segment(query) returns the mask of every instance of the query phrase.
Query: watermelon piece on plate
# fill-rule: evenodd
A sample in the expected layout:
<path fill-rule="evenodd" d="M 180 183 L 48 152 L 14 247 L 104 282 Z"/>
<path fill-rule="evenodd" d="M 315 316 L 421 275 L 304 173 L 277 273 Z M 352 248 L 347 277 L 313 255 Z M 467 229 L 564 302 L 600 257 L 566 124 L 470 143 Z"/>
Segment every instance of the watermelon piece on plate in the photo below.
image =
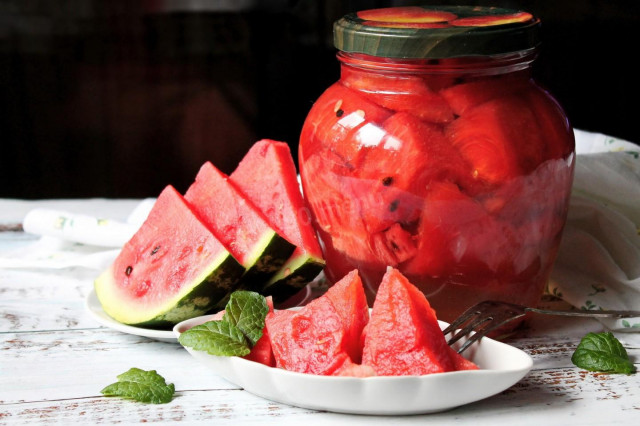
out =
<path fill-rule="evenodd" d="M 434 312 L 425 296 L 396 269 L 388 268 L 379 287 L 366 331 L 363 353 L 363 364 L 372 367 L 377 375 L 389 376 L 410 375 L 422 375 L 443 372 L 454 371 L 461 363 L 453 358 L 451 349 L 446 342 Z"/>
<path fill-rule="evenodd" d="M 181 321 L 207 313 L 233 290 L 244 269 L 232 256 L 223 245 L 198 218 L 180 194 L 169 185 L 159 196 L 147 219 L 136 233 L 124 246 L 112 265 L 95 280 L 95 291 L 105 312 L 119 322 L 137 326 L 158 328 L 171 326 Z"/>
<path fill-rule="evenodd" d="M 298 291 L 319 274 L 325 264 L 315 231 L 311 224 L 310 213 L 304 203 L 298 182 L 295 166 L 287 143 L 270 140 L 261 140 L 253 145 L 229 178 L 238 188 L 264 215 L 275 230 L 296 246 L 294 253 L 264 286 L 261 293 L 271 295 L 276 302 L 282 302 Z"/>
<path fill-rule="evenodd" d="M 266 323 L 277 367 L 292 371 L 322 375 L 330 375 L 336 373 L 353 364 L 361 357 L 360 337 L 368 319 L 368 311 L 363 287 L 356 270 L 332 286 L 327 293 L 297 311 L 282 310 L 267 316 Z"/>
<path fill-rule="evenodd" d="M 263 282 L 282 266 L 296 247 L 274 230 L 259 210 L 229 181 L 227 177 L 208 161 L 201 168 L 194 182 L 186 192 L 185 198 L 201 219 L 221 241 L 229 251 L 247 270 L 242 278 L 243 286 L 253 290 L 259 290 Z"/>

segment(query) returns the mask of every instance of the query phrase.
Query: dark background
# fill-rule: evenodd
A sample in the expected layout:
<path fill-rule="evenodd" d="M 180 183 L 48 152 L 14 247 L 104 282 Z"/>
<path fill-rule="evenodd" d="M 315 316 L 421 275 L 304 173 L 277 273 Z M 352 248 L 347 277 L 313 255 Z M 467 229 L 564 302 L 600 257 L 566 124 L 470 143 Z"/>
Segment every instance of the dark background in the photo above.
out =
<path fill-rule="evenodd" d="M 339 71 L 331 38 L 332 22 L 346 13 L 369 8 L 414 4 L 475 4 L 522 8 L 542 18 L 543 50 L 534 67 L 535 77 L 559 99 L 575 127 L 640 142 L 637 114 L 638 80 L 636 61 L 639 17 L 637 1 L 614 0 L 567 1 L 553 0 L 523 1 L 439 1 L 235 0 L 153 0 L 145 1 L 49 0 L 0 1 L 0 197 L 35 198 L 86 197 L 155 197 L 165 185 L 172 184 L 184 192 L 202 163 L 208 159 L 229 174 L 251 144 L 262 137 L 287 141 L 295 155 L 299 132 L 308 109 L 324 89 L 338 78 Z"/>

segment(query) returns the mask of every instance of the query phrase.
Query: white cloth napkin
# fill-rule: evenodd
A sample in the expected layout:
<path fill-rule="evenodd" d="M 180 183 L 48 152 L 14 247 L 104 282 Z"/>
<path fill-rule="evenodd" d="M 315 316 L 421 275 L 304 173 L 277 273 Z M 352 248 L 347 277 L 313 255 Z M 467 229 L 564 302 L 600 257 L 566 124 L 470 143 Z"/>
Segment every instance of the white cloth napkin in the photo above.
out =
<path fill-rule="evenodd" d="M 640 147 L 631 143 L 605 135 L 576 130 L 576 169 L 568 217 L 557 258 L 547 291 L 560 297 L 574 306 L 583 309 L 640 310 Z M 620 320 L 601 320 L 608 328 L 617 331 L 640 331 L 640 317 Z"/>
<path fill-rule="evenodd" d="M 640 146 L 605 135 L 576 130 L 576 170 L 567 224 L 558 255 L 547 290 L 580 309 L 640 309 Z M 89 268 L 99 271 L 109 266 L 118 253 L 120 246 L 125 243 L 145 219 L 154 201 L 150 199 L 143 201 L 129 216 L 125 223 L 70 212 L 46 210 L 33 210 L 26 215 L 23 222 L 25 231 L 43 236 L 34 243 L 11 252 L 0 253 L 0 268 L 56 269 L 75 268 Z M 640 318 L 622 320 L 602 320 L 607 327 L 616 331 L 640 331 Z"/>

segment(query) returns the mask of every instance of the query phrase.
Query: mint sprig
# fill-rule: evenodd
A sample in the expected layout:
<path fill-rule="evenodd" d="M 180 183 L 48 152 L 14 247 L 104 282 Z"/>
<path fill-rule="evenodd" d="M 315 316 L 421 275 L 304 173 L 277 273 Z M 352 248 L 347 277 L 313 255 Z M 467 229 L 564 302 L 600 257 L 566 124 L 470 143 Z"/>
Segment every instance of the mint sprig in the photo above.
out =
<path fill-rule="evenodd" d="M 265 297 L 255 292 L 245 291 L 236 291 L 231 296 L 225 308 L 225 313 L 222 320 L 210 321 L 194 327 L 182 333 L 179 338 L 179 344 L 217 356 L 245 356 L 249 354 L 252 348 L 262 335 L 265 323 L 265 319 L 269 309 Z"/>
<path fill-rule="evenodd" d="M 136 400 L 140 402 L 158 404 L 167 403 L 171 401 L 175 392 L 175 388 L 174 384 L 166 384 L 165 379 L 154 370 L 147 371 L 136 368 L 131 368 L 130 370 L 117 376 L 118 381 L 105 387 L 101 392 L 104 396 L 117 396 Z"/>
<path fill-rule="evenodd" d="M 589 333 L 583 337 L 571 358 L 573 364 L 588 371 L 599 372 L 627 374 L 631 374 L 635 372 L 636 368 L 630 360 L 626 351 L 617 338 L 611 332 L 604 332 L 602 333 Z"/>

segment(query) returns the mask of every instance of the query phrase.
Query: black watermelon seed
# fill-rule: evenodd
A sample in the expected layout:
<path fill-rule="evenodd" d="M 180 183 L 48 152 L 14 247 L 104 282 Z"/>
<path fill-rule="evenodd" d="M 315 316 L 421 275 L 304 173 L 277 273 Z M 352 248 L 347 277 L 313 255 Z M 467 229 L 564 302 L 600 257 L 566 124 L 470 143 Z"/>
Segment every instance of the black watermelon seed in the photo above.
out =
<path fill-rule="evenodd" d="M 391 202 L 389 206 L 389 211 L 391 212 L 395 212 L 393 211 L 397 210 L 399 202 L 398 200 L 395 200 Z"/>
<path fill-rule="evenodd" d="M 336 112 L 336 116 L 339 117 L 341 117 L 344 113 L 344 112 L 342 109 L 338 109 Z"/>
<path fill-rule="evenodd" d="M 152 255 L 156 254 L 160 247 L 161 246 L 157 246 L 152 250 L 151 255 Z"/>
<path fill-rule="evenodd" d="M 385 186 L 390 186 L 392 184 L 393 180 L 394 179 L 390 176 L 389 176 L 382 178 L 382 184 Z"/>
<path fill-rule="evenodd" d="M 130 276 L 130 275 L 132 271 L 132 267 L 130 266 L 127 267 L 125 272 L 126 276 Z"/>

